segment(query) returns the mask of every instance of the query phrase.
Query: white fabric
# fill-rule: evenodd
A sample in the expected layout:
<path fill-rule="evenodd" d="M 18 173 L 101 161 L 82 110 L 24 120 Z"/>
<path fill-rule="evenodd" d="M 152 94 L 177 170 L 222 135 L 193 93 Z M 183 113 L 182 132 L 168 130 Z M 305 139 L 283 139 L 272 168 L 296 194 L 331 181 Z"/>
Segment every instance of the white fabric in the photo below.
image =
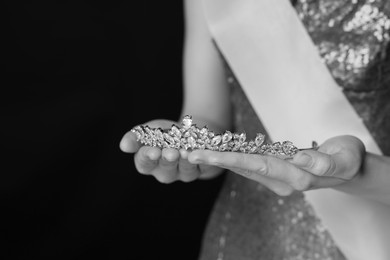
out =
<path fill-rule="evenodd" d="M 211 33 L 220 49 L 230 65 L 253 107 L 273 140 L 290 140 L 299 147 L 309 147 L 314 140 L 320 143 L 331 137 L 348 134 L 359 137 L 365 144 L 368 151 L 381 154 L 380 149 L 362 122 L 321 60 L 316 48 L 288 0 L 204 0 L 204 6 Z M 330 189 L 305 192 L 307 199 L 313 206 L 317 214 L 331 234 L 337 244 L 349 260 L 390 260 L 390 208 L 378 203 L 349 195 Z"/>

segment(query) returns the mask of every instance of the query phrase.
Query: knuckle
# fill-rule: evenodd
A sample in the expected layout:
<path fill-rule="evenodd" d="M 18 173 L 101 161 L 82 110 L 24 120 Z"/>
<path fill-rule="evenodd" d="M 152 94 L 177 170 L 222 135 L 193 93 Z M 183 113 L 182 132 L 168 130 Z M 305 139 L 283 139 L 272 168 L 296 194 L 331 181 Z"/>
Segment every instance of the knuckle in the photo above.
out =
<path fill-rule="evenodd" d="M 254 172 L 255 172 L 255 173 L 260 175 L 265 176 L 269 175 L 269 167 L 263 166 L 260 166 L 256 167 L 256 168 Z"/>
<path fill-rule="evenodd" d="M 333 161 L 329 155 L 326 160 L 321 160 L 318 164 L 319 171 L 321 175 L 333 176 L 335 173 L 336 167 L 336 163 L 335 165 L 334 159 Z"/>
<path fill-rule="evenodd" d="M 313 174 L 319 176 L 331 176 L 335 174 L 336 166 L 334 161 L 331 155 L 327 154 L 323 154 L 320 156 L 316 156 L 316 158 L 312 160 L 310 167 L 308 167 L 308 170 Z"/>
<path fill-rule="evenodd" d="M 264 164 L 257 165 L 256 169 L 255 170 L 256 173 L 263 176 L 268 176 L 271 171 L 272 173 L 272 164 L 265 155 L 264 160 Z"/>
<path fill-rule="evenodd" d="M 240 169 L 236 171 L 238 173 L 244 176 L 245 177 L 250 177 L 254 172 L 247 169 Z"/>
<path fill-rule="evenodd" d="M 311 159 L 309 160 L 308 160 L 307 164 L 307 168 L 310 169 L 314 169 L 318 168 L 318 164 L 319 165 L 317 160 Z"/>

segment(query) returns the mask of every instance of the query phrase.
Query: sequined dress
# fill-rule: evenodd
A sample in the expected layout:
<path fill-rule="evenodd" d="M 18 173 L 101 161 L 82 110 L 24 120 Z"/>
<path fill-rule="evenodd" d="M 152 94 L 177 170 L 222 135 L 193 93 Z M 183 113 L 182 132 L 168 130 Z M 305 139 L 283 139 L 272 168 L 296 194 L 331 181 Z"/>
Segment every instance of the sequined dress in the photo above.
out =
<path fill-rule="evenodd" d="M 390 59 L 389 54 L 390 2 L 381 0 L 348 1 L 340 0 L 298 0 L 294 4 L 297 13 L 317 47 L 322 58 L 336 81 L 343 89 L 344 93 L 366 125 L 385 155 L 390 155 Z M 334 242 L 330 234 L 324 227 L 311 206 L 305 199 L 304 194 L 297 194 L 287 197 L 279 197 L 261 185 L 228 171 L 224 185 L 218 197 L 205 232 L 200 259 L 205 260 L 297 260 L 320 259 L 344 260 L 345 257 Z M 234 127 L 236 132 L 246 132 L 249 139 L 253 139 L 256 132 L 266 132 L 230 68 L 225 61 L 227 78 L 231 92 L 231 100 L 234 112 Z"/>

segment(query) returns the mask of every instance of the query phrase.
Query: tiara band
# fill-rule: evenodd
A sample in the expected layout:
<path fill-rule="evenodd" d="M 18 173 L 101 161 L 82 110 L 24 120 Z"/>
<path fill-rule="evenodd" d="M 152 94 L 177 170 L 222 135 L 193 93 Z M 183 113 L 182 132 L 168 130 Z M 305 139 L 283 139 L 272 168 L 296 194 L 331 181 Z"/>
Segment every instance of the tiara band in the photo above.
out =
<path fill-rule="evenodd" d="M 192 116 L 186 115 L 183 119 L 180 127 L 174 124 L 170 129 L 152 128 L 147 125 L 140 125 L 131 129 L 131 132 L 135 133 L 137 140 L 143 145 L 161 148 L 170 148 L 177 149 L 194 150 L 198 149 L 225 152 L 237 152 L 253 154 L 270 155 L 286 158 L 294 156 L 298 151 L 303 149 L 299 149 L 290 141 L 270 143 L 266 143 L 265 135 L 261 133 L 257 133 L 254 140 L 246 140 L 246 133 L 233 133 L 227 130 L 222 134 L 217 134 L 210 130 L 205 126 L 199 129 L 192 121 Z"/>

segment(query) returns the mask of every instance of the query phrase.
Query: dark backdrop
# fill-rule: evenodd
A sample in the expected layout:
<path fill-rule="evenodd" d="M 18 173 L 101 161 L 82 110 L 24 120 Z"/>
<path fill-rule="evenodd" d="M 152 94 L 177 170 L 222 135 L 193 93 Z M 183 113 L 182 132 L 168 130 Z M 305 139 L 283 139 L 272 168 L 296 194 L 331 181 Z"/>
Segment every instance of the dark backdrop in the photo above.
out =
<path fill-rule="evenodd" d="M 136 173 L 131 155 L 122 153 L 118 147 L 121 136 L 134 125 L 156 118 L 177 119 L 180 111 L 182 92 L 181 58 L 183 29 L 183 17 L 181 1 L 42 1 L 8 1 L 3 2 L 4 20 L 2 38 L 3 47 L 1 61 L 5 67 L 5 72 L 1 78 L 1 138 L 3 154 L 0 177 L 1 228 L 0 259 L 79 259 L 99 257 L 105 259 L 196 259 L 204 226 L 222 178 L 206 182 L 198 181 L 190 184 L 178 183 L 167 185 L 160 184 L 151 177 L 143 176 Z"/>

